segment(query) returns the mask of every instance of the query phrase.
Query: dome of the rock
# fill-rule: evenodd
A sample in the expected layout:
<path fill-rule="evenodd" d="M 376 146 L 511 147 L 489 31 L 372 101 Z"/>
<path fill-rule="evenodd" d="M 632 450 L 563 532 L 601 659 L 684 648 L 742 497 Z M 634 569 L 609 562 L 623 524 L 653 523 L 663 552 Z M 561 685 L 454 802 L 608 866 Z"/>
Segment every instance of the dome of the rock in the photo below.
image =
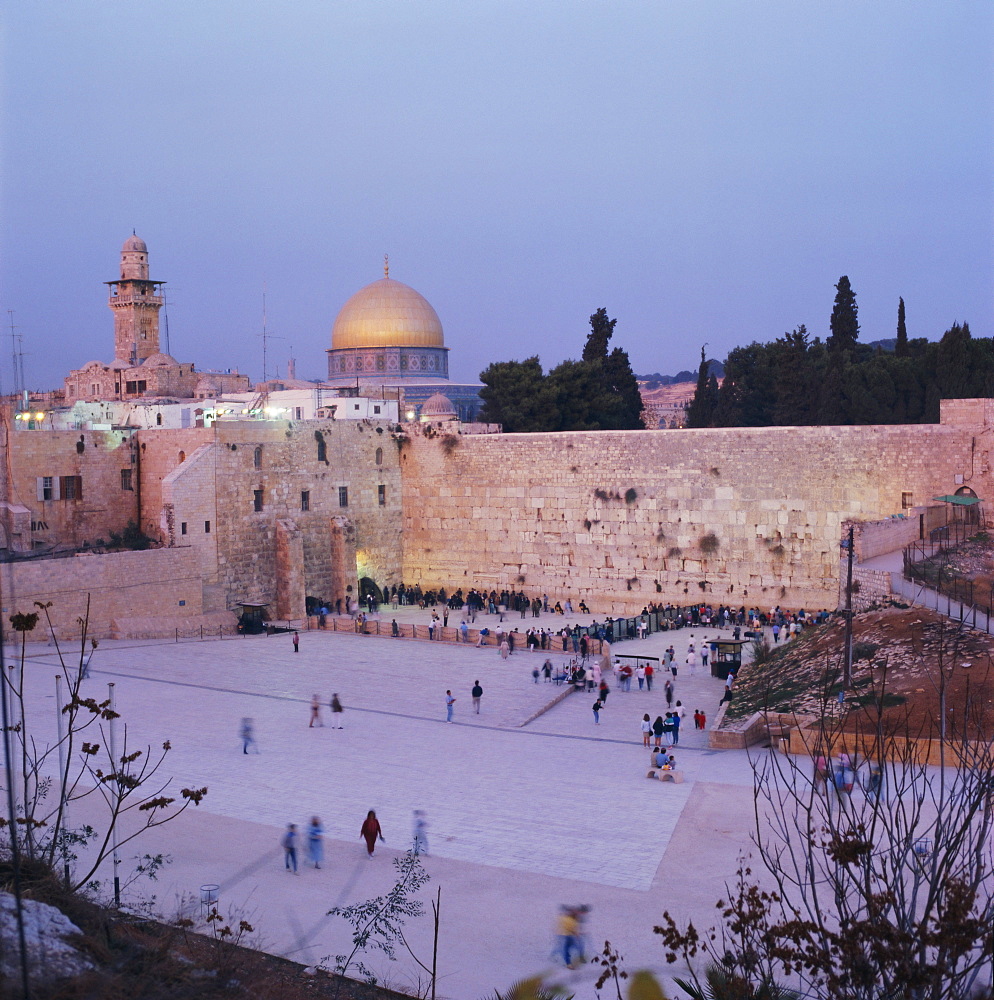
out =
<path fill-rule="evenodd" d="M 389 277 L 384 277 L 362 288 L 347 301 L 337 316 L 332 329 L 332 350 L 392 347 L 444 348 L 443 329 L 437 314 L 428 301 L 414 289 Z"/>

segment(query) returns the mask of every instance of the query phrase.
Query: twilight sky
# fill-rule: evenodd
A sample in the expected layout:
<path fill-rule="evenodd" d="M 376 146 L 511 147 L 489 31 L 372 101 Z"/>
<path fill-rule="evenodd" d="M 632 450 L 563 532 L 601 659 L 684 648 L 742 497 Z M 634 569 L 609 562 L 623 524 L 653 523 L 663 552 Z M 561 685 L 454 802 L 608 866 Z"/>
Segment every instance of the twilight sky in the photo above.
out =
<path fill-rule="evenodd" d="M 299 377 L 323 377 L 334 315 L 353 291 L 382 276 L 382 255 L 389 252 L 392 276 L 420 290 L 444 323 L 453 379 L 473 380 L 489 362 L 538 354 L 547 367 L 580 354 L 592 311 L 603 305 L 618 322 L 613 343 L 628 349 L 637 373 L 693 368 L 705 340 L 711 357 L 803 324 L 825 338 L 836 281 L 845 272 L 857 293 L 863 341 L 894 336 L 898 297 L 905 297 L 909 335 L 937 339 L 954 320 L 968 321 L 975 336 L 994 336 L 992 247 L 994 7 L 989 1 L 793 0 L 283 0 L 24 0 L 7 6 L 2 22 L 2 187 L 0 191 L 0 388 L 12 387 L 8 309 L 22 338 L 28 387 L 54 388 L 69 368 L 113 356 L 112 320 L 102 282 L 116 278 L 120 245 L 134 228 L 149 244 L 153 278 L 167 281 L 170 351 L 180 360 L 262 376 L 262 294 L 267 289 L 271 376 L 293 351 Z"/>

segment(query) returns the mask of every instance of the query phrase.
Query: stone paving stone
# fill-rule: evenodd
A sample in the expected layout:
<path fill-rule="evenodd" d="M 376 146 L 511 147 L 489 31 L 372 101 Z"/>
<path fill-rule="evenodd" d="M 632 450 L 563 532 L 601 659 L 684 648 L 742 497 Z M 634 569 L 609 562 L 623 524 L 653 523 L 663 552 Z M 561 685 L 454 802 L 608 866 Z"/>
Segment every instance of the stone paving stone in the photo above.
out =
<path fill-rule="evenodd" d="M 304 825 L 315 812 L 325 823 L 328 855 L 341 859 L 338 872 L 325 876 L 336 889 L 323 899 L 324 907 L 373 895 L 358 861 L 366 861 L 357 833 L 368 808 L 375 808 L 385 831 L 387 857 L 408 846 L 413 808 L 427 810 L 432 866 L 449 872 L 444 891 L 461 920 L 486 930 L 485 940 L 468 946 L 473 957 L 451 984 L 450 996 L 477 996 L 545 963 L 556 900 L 595 900 L 605 922 L 613 914 L 612 940 L 630 940 L 621 914 L 639 912 L 643 928 L 632 940 L 640 953 L 653 944 L 648 930 L 661 911 L 652 897 L 664 859 L 702 780 L 734 784 L 751 798 L 751 774 L 745 754 L 711 752 L 690 721 L 677 752 L 686 779 L 682 786 L 648 780 L 638 720 L 666 711 L 661 682 L 650 692 L 612 690 L 600 727 L 592 723 L 592 694 L 575 693 L 525 727 L 522 721 L 562 692 L 553 685 L 532 683 L 531 668 L 546 656 L 519 652 L 504 662 L 493 649 L 326 632 L 302 634 L 299 655 L 285 635 L 180 644 L 103 642 L 83 692 L 101 698 L 113 680 L 132 746 L 173 742 L 167 769 L 178 785 L 207 785 L 211 791 L 196 815 L 150 839 L 175 857 L 169 884 L 190 889 L 225 872 L 235 886 L 264 884 L 277 905 L 259 919 L 275 950 L 292 951 L 286 883 L 280 881 L 278 837 L 286 821 Z M 54 708 L 53 650 L 30 646 L 29 693 L 33 706 Z M 681 671 L 676 688 L 690 716 L 699 701 L 713 719 L 723 682 Z M 681 660 L 693 629 L 615 644 L 614 653 L 659 655 L 672 640 Z M 308 704 L 315 691 L 325 705 L 334 690 L 344 702 L 343 729 L 326 727 L 308 729 Z M 527 948 L 495 896 L 511 884 L 532 907 L 524 917 L 533 939 Z M 253 717 L 261 754 L 243 756 L 237 730 L 241 716 Z M 497 939 L 516 956 L 510 965 L 488 954 L 487 941 Z M 472 714 L 470 688 L 478 677 L 484 688 L 482 715 Z M 455 725 L 445 724 L 444 689 L 457 694 Z M 313 946 L 326 955 L 335 932 L 323 926 Z M 194 827 L 215 832 L 190 842 L 181 831 Z M 270 861 L 254 861 L 259 842 L 268 845 Z M 249 876 L 237 873 L 252 863 L 263 867 Z M 491 910 L 484 914 L 476 908 L 484 897 Z M 749 816 L 734 823 L 747 831 Z M 241 898 L 234 885 L 227 898 Z"/>

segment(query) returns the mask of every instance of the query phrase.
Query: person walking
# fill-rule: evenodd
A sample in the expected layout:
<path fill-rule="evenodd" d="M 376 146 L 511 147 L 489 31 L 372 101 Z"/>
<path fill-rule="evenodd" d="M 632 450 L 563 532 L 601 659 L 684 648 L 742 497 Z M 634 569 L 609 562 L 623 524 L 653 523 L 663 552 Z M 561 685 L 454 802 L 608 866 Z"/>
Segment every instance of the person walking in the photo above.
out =
<path fill-rule="evenodd" d="M 241 721 L 240 730 L 240 737 L 243 743 L 243 753 L 248 754 L 250 746 L 254 747 L 257 754 L 259 751 L 254 736 L 254 724 L 252 719 L 244 716 Z"/>
<path fill-rule="evenodd" d="M 292 641 L 294 653 L 299 653 L 299 635 L 297 631 L 293 631 Z"/>
<path fill-rule="evenodd" d="M 295 824 L 289 823 L 281 840 L 281 846 L 283 847 L 285 860 L 285 870 L 298 874 L 297 857 L 297 832 Z"/>
<path fill-rule="evenodd" d="M 452 695 L 451 690 L 447 690 L 445 702 L 446 706 L 446 722 L 451 723 L 453 722 L 454 703 L 458 700 Z"/>
<path fill-rule="evenodd" d="M 463 643 L 468 643 L 469 639 L 468 634 L 469 628 L 466 621 L 462 620 L 459 627 L 459 632 L 460 638 Z"/>
<path fill-rule="evenodd" d="M 603 707 L 603 702 L 599 699 L 592 705 L 592 710 L 594 718 L 594 722 L 596 725 L 600 725 L 599 714 Z"/>
<path fill-rule="evenodd" d="M 332 712 L 333 724 L 334 728 L 342 729 L 343 707 L 337 693 L 333 693 L 329 706 Z"/>
<path fill-rule="evenodd" d="M 692 646 L 688 652 L 685 661 L 689 669 L 689 672 L 691 676 L 695 675 L 697 660 L 697 654 Z"/>
<path fill-rule="evenodd" d="M 672 707 L 674 688 L 673 684 L 671 680 L 666 680 L 664 687 L 664 693 L 668 709 Z"/>
<path fill-rule="evenodd" d="M 645 672 L 646 690 L 651 692 L 655 673 L 654 668 L 650 661 L 645 668 Z"/>
<path fill-rule="evenodd" d="M 643 746 L 648 749 L 650 745 L 650 740 L 652 733 L 652 723 L 649 715 L 646 712 L 641 723 L 641 729 L 643 736 Z"/>
<path fill-rule="evenodd" d="M 483 690 L 478 679 L 476 680 L 471 691 L 472 703 L 474 708 L 475 714 L 480 714 L 480 706 Z"/>
<path fill-rule="evenodd" d="M 413 822 L 413 850 L 415 854 L 424 855 L 428 855 L 427 826 L 428 826 L 425 815 L 423 810 L 418 809 L 414 811 Z"/>
<path fill-rule="evenodd" d="M 323 837 L 324 831 L 320 819 L 313 815 L 308 830 L 308 852 L 312 863 L 315 869 L 320 869 L 323 858 Z"/>
<path fill-rule="evenodd" d="M 310 709 L 310 715 L 309 728 L 314 726 L 316 722 L 320 728 L 324 725 L 320 715 L 320 700 L 318 694 L 313 694 Z"/>
<path fill-rule="evenodd" d="M 366 818 L 362 825 L 360 832 L 360 836 L 365 842 L 369 859 L 373 857 L 375 846 L 377 839 L 386 842 L 374 810 L 369 810 Z"/>
<path fill-rule="evenodd" d="M 506 660 L 508 657 L 510 652 L 510 648 L 507 636 L 505 634 L 501 639 L 499 645 L 499 654 L 502 659 Z"/>
<path fill-rule="evenodd" d="M 646 677 L 646 667 L 640 663 L 636 669 L 636 677 L 639 689 L 643 691 Z"/>

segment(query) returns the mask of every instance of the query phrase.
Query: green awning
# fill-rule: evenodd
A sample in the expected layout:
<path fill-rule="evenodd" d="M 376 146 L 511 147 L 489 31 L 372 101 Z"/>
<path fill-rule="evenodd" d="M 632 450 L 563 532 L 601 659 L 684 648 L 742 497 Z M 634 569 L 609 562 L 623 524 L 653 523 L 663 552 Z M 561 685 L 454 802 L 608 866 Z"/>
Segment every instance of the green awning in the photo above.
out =
<path fill-rule="evenodd" d="M 972 496 L 956 495 L 946 495 L 931 498 L 934 500 L 964 506 L 970 506 L 982 502 L 980 498 Z"/>

